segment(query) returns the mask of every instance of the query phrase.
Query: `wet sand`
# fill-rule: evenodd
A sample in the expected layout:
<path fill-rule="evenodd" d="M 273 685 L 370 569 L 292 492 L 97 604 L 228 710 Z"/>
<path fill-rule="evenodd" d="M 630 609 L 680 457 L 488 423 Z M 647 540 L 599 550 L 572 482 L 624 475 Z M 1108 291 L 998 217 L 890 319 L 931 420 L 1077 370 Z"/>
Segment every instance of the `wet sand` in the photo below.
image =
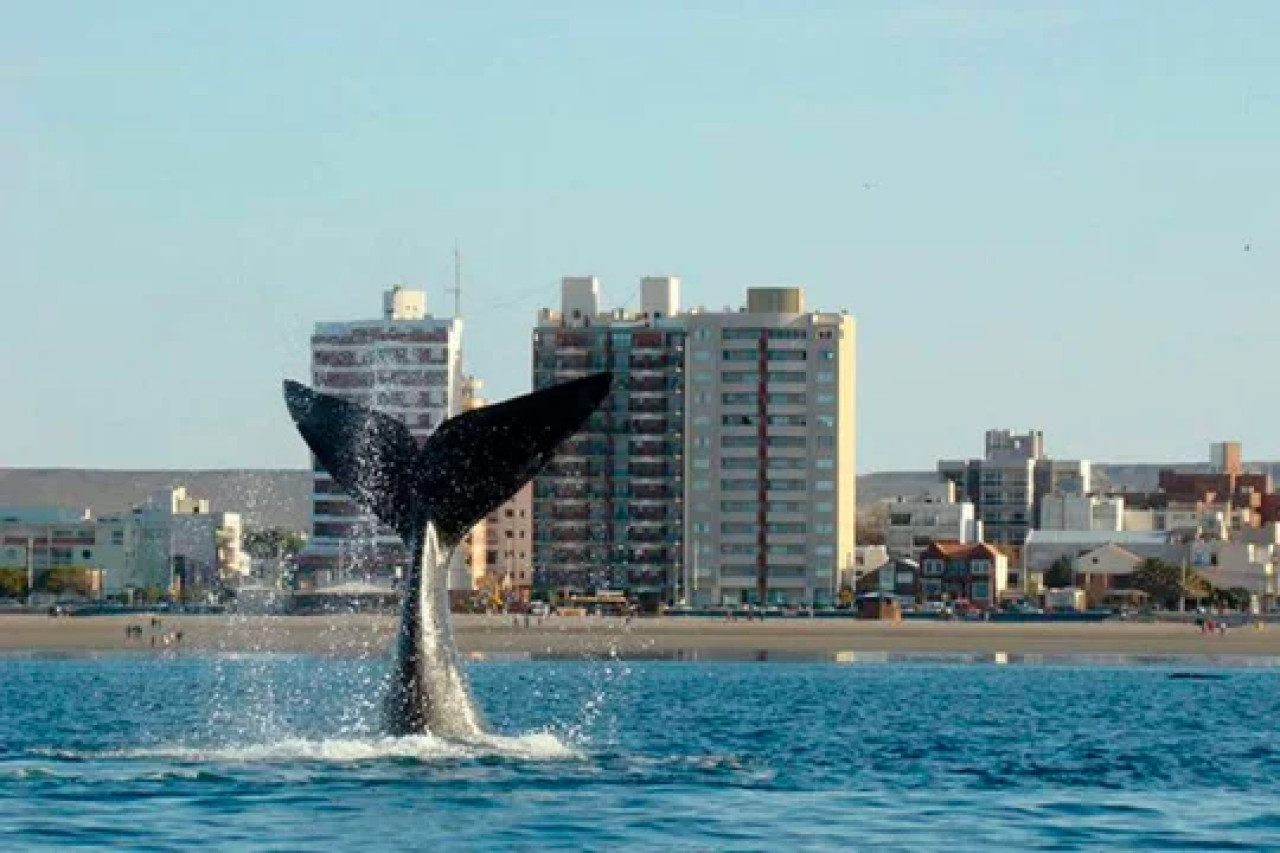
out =
<path fill-rule="evenodd" d="M 733 658 L 767 656 L 829 656 L 847 653 L 961 653 L 1027 655 L 1153 655 L 1280 656 L 1280 626 L 1231 628 L 1225 636 L 1204 635 L 1194 625 L 1121 623 L 1015 624 L 787 619 L 756 622 L 654 618 L 633 620 L 629 625 L 618 619 L 559 617 L 513 626 L 511 617 L 455 616 L 455 630 L 462 652 L 520 656 L 595 657 L 605 656 Z M 156 650 L 275 651 L 357 654 L 379 653 L 388 648 L 395 620 L 389 616 L 359 615 L 271 617 L 166 615 L 159 629 L 152 629 L 149 617 L 112 616 L 52 619 L 47 616 L 0 614 L 0 652 L 122 652 L 153 653 L 152 636 L 157 638 Z M 128 639 L 125 628 L 131 624 L 142 624 L 142 638 Z M 164 643 L 164 634 L 183 633 L 181 644 Z"/>

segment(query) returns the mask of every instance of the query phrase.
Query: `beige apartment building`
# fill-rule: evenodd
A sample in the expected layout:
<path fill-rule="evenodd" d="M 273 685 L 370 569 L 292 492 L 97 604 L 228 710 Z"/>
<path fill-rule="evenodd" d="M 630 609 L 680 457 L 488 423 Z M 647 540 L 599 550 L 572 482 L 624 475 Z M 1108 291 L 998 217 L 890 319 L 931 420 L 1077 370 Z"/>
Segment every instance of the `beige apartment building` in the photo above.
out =
<path fill-rule="evenodd" d="M 686 575 L 681 596 L 696 604 L 736 604 L 748 602 L 788 605 L 832 603 L 841 569 L 852 564 L 855 545 L 856 493 L 856 331 L 854 318 L 844 312 L 807 312 L 801 288 L 749 288 L 745 308 L 735 312 L 691 312 L 684 317 L 688 332 L 686 386 Z"/>
<path fill-rule="evenodd" d="M 532 501 L 533 487 L 530 483 L 504 504 L 489 514 L 485 521 L 486 545 L 486 571 L 483 585 L 506 601 L 528 602 L 530 596 L 532 577 Z"/>

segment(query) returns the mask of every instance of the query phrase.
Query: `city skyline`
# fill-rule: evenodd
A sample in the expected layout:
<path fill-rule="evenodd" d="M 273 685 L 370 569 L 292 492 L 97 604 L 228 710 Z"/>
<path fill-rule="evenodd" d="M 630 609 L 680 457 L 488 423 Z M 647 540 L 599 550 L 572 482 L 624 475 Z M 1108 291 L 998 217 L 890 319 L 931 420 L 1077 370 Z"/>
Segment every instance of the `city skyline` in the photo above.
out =
<path fill-rule="evenodd" d="M 1280 63 L 1271 40 L 1280 11 L 1267 4 L 1182 4 L 1174 11 L 1091 4 L 920 4 L 881 9 L 683 10 L 673 4 L 605 11 L 574 3 L 536 12 L 511 3 L 477 11 L 394 5 L 374 20 L 328 4 L 177 9 L 140 3 L 105 20 L 88 6 L 25 7 L 1 37 L 0 101 L 12 117 L 0 142 L 0 250 L 5 257 L 1 465 L 17 467 L 174 468 L 307 467 L 279 400 L 279 380 L 307 377 L 307 340 L 314 323 L 363 316 L 375 295 L 396 282 L 427 289 L 432 314 L 452 314 L 453 247 L 461 247 L 464 367 L 498 400 L 529 389 L 527 337 L 565 275 L 600 275 L 608 307 L 636 307 L 643 275 L 680 275 L 688 305 L 737 306 L 747 286 L 802 286 L 816 309 L 847 310 L 859 320 L 859 471 L 931 469 L 938 458 L 973 456 L 985 428 L 1044 429 L 1050 456 L 1114 463 L 1195 461 L 1221 436 L 1241 439 L 1253 459 L 1280 459 L 1280 442 L 1266 428 L 1280 411 L 1248 371 L 1268 361 L 1269 321 L 1280 306 L 1275 241 L 1280 168 L 1270 152 L 1280 132 Z"/>

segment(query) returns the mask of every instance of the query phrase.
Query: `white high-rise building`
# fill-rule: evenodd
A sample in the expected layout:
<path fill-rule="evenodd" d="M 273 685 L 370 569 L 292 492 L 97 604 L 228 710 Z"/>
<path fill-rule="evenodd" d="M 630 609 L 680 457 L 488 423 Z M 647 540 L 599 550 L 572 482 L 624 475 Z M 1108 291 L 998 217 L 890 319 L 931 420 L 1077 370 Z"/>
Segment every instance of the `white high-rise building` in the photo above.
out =
<path fill-rule="evenodd" d="M 462 323 L 460 318 L 437 318 L 428 313 L 425 292 L 395 287 L 385 292 L 382 317 L 376 319 L 316 324 L 312 339 L 312 382 L 315 389 L 386 413 L 402 421 L 416 439 L 423 440 L 441 423 L 461 410 L 463 386 L 461 349 Z M 319 583 L 374 575 L 389 576 L 406 561 L 404 547 L 394 532 L 381 527 L 352 501 L 317 463 L 314 470 L 310 540 L 299 561 L 300 569 Z"/>

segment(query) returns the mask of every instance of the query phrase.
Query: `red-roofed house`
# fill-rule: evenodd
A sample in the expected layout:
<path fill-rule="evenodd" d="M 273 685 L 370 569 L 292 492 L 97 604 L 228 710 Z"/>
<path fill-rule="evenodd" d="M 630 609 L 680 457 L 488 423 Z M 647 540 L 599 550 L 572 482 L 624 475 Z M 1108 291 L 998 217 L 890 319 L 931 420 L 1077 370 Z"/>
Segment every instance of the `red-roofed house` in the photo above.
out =
<path fill-rule="evenodd" d="M 964 543 L 952 541 L 937 541 L 926 547 L 920 558 L 921 590 L 926 600 L 966 600 L 978 605 L 993 605 L 1007 585 L 1008 571 L 1008 556 L 998 548 L 988 543 Z"/>

